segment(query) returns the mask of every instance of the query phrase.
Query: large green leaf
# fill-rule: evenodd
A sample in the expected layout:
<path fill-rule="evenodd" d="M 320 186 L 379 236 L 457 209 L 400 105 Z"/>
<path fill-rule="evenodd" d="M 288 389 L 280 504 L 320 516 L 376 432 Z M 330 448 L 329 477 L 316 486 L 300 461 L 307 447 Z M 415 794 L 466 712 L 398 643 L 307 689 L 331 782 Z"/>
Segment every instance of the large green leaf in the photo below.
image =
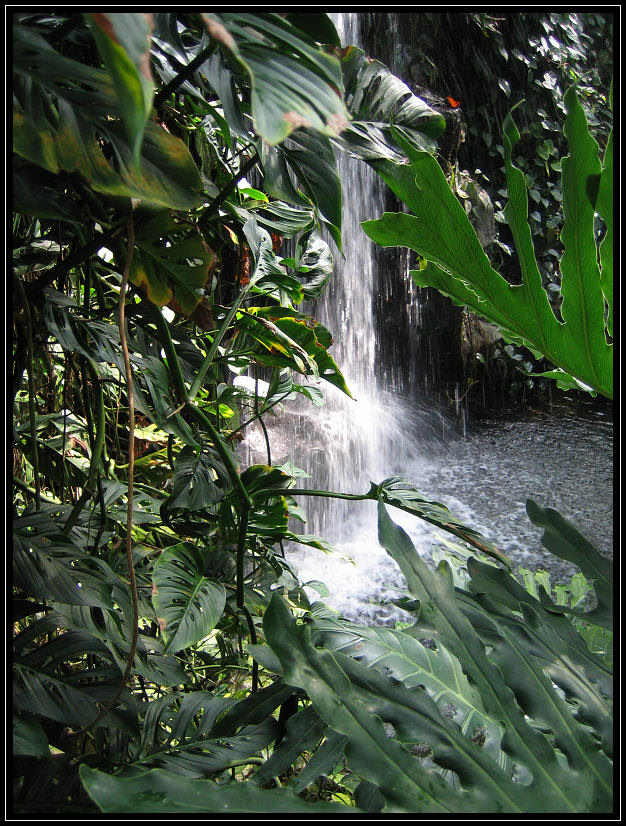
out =
<path fill-rule="evenodd" d="M 264 169 L 269 171 L 267 178 L 268 191 L 278 197 L 289 195 L 289 200 L 301 203 L 312 202 L 327 225 L 336 243 L 341 247 L 342 190 L 333 149 L 328 137 L 310 128 L 301 128 L 296 130 L 277 147 L 263 146 L 261 155 Z M 289 174 L 285 168 L 285 164 L 297 178 L 301 191 L 296 191 L 291 187 Z"/>
<path fill-rule="evenodd" d="M 134 165 L 132 147 L 119 121 L 119 104 L 109 74 L 60 55 L 39 35 L 18 25 L 13 29 L 16 78 L 13 117 L 13 149 L 18 155 L 52 172 L 77 172 L 96 191 L 109 195 L 136 198 L 148 204 L 177 209 L 187 209 L 200 204 L 202 183 L 197 167 L 183 142 L 152 121 L 146 124 L 140 162 Z"/>
<path fill-rule="evenodd" d="M 518 762 L 530 772 L 533 781 L 527 787 L 517 784 L 526 796 L 527 811 L 560 812 L 604 811 L 606 797 L 598 787 L 598 778 L 587 766 L 562 764 L 548 738 L 528 722 L 540 699 L 551 702 L 562 722 L 567 721 L 569 733 L 576 741 L 576 747 L 585 750 L 585 733 L 577 724 L 566 705 L 551 688 L 545 677 L 519 649 L 507 648 L 506 655 L 509 666 L 504 673 L 487 655 L 481 638 L 476 634 L 457 601 L 451 579 L 431 571 L 416 552 L 407 534 L 389 518 L 384 504 L 379 501 L 379 540 L 400 566 L 406 578 L 410 593 L 420 601 L 421 614 L 428 625 L 436 629 L 438 638 L 459 660 L 465 673 L 479 692 L 487 713 L 499 720 L 505 729 L 504 747 L 513 761 Z M 523 715 L 527 707 L 529 719 Z"/>
<path fill-rule="evenodd" d="M 255 361 L 264 366 L 289 367 L 305 375 L 312 375 L 323 379 L 334 385 L 351 397 L 350 392 L 336 363 L 327 349 L 332 343 L 331 335 L 325 327 L 307 316 L 285 307 L 250 307 L 238 320 L 240 327 L 255 344 Z"/>
<path fill-rule="evenodd" d="M 447 714 L 458 723 L 463 735 L 484 737 L 484 749 L 504 760 L 500 747 L 503 731 L 496 721 L 486 714 L 479 693 L 468 681 L 458 661 L 440 643 L 435 650 L 424 645 L 408 633 L 391 629 L 361 626 L 342 620 L 315 617 L 313 623 L 313 639 L 317 645 L 321 644 L 328 649 L 341 651 L 401 682 L 409 689 L 425 687 L 443 713 Z"/>
<path fill-rule="evenodd" d="M 119 683 L 116 671 L 114 682 L 97 686 L 87 685 L 77 687 L 69 682 L 67 678 L 63 679 L 40 668 L 34 668 L 18 662 L 14 666 L 14 691 L 13 698 L 14 706 L 17 710 L 52 719 L 63 724 L 79 728 L 91 725 L 98 714 L 98 703 L 105 704 L 116 695 Z M 126 716 L 117 711 L 110 711 L 98 721 L 97 726 L 120 728 L 133 731 Z M 91 676 L 92 683 L 96 675 Z"/>
<path fill-rule="evenodd" d="M 321 775 L 327 776 L 331 774 L 343 756 L 347 738 L 333 731 L 329 730 L 323 743 L 314 753 L 303 770 L 292 780 L 291 785 L 294 791 L 299 793 L 312 783 L 316 782 Z"/>
<path fill-rule="evenodd" d="M 614 174 L 613 167 L 613 133 L 609 137 L 604 157 L 596 204 L 596 208 L 605 222 L 606 228 L 605 236 L 600 244 L 600 264 L 601 268 L 600 281 L 603 294 L 606 302 L 608 314 L 607 321 L 607 330 L 609 335 L 613 337 L 613 178 Z"/>
<path fill-rule="evenodd" d="M 474 598 L 459 594 L 462 609 L 485 641 L 494 646 L 493 655 L 509 683 L 516 688 L 516 696 L 523 697 L 524 709 L 536 723 L 549 727 L 554 732 L 558 744 L 575 766 L 588 771 L 596 780 L 606 804 L 610 803 L 612 767 L 609 758 L 612 753 L 612 704 L 606 697 L 612 693 L 611 675 L 601 661 L 591 653 L 566 617 L 544 609 L 534 598 L 517 602 L 508 576 L 502 572 L 488 571 L 476 562 L 469 565 L 472 576 L 471 586 L 477 593 Z M 550 680 L 558 685 L 571 705 L 562 702 L 554 693 Z M 588 725 L 593 727 L 594 737 L 590 740 Z M 526 669 L 519 670 L 522 662 L 526 663 Z M 600 749 L 594 738 L 600 739 Z"/>
<path fill-rule="evenodd" d="M 99 51 L 112 78 L 120 105 L 120 112 L 130 140 L 134 162 L 139 160 L 142 139 L 146 123 L 151 112 L 154 87 L 150 65 L 150 35 L 153 24 L 151 13 L 92 13 L 87 16 L 93 24 L 93 32 Z"/>
<path fill-rule="evenodd" d="M 39 721 L 34 718 L 24 718 L 14 717 L 13 722 L 13 754 L 19 756 L 47 757 L 50 753 L 48 739 Z"/>
<path fill-rule="evenodd" d="M 344 655 L 314 648 L 310 640 L 310 630 L 305 626 L 298 627 L 284 602 L 275 594 L 264 616 L 264 628 L 268 642 L 280 660 L 285 681 L 306 690 L 318 714 L 335 730 L 347 738 L 345 753 L 349 767 L 361 777 L 378 786 L 386 802 L 385 812 L 439 813 L 465 811 L 530 811 L 531 803 L 526 788 L 512 782 L 492 759 L 460 731 L 457 725 L 442 715 L 434 702 L 422 688 L 410 691 L 401 685 L 394 685 L 388 678 Z M 452 770 L 459 775 L 464 785 L 462 792 L 448 783 L 441 774 L 441 769 Z M 434 763 L 428 765 L 415 757 L 424 742 L 431 746 Z"/>
<path fill-rule="evenodd" d="M 203 297 L 203 289 L 217 262 L 216 254 L 209 248 L 196 228 L 191 224 L 165 211 L 150 216 L 145 222 L 138 222 L 135 231 L 136 247 L 131 266 L 130 278 L 136 285 L 143 288 L 151 301 L 159 306 L 170 303 L 177 311 L 185 315 L 190 315 Z"/>
<path fill-rule="evenodd" d="M 224 609 L 226 594 L 222 585 L 207 578 L 204 574 L 206 565 L 201 553 L 196 547 L 185 542 L 163 551 L 153 569 L 153 601 L 163 636 L 166 642 L 165 651 L 180 651 L 203 639 L 214 627 L 221 617 Z"/>
<path fill-rule="evenodd" d="M 593 785 L 593 795 L 590 807 L 591 811 L 609 811 L 612 806 L 612 784 L 613 768 L 610 756 L 612 745 L 612 713 L 610 707 L 585 678 L 584 673 L 566 658 L 551 650 L 545 643 L 547 635 L 545 629 L 550 627 L 549 621 L 541 612 L 525 605 L 522 621 L 500 607 L 496 608 L 486 603 L 486 611 L 464 605 L 465 613 L 479 631 L 481 639 L 491 646 L 490 657 L 498 666 L 505 680 L 515 691 L 515 695 L 533 724 L 553 736 L 556 745 L 566 756 L 571 767 L 581 772 Z M 557 695 L 552 684 L 553 679 L 565 692 L 568 702 Z M 598 735 L 602 742 L 600 746 L 597 740 Z"/>
<path fill-rule="evenodd" d="M 299 127 L 306 126 L 333 137 L 347 126 L 348 114 L 343 103 L 341 69 L 337 59 L 321 50 L 299 30 L 276 14 L 221 13 L 203 15 L 209 33 L 232 52 L 248 75 L 251 88 L 251 109 L 256 132 L 269 144 L 277 144 Z"/>
<path fill-rule="evenodd" d="M 340 52 L 347 108 L 353 119 L 335 142 L 360 158 L 369 162 L 380 159 L 386 159 L 397 162 L 405 162 L 404 150 L 395 137 L 399 133 L 409 138 L 417 146 L 429 152 L 434 152 L 436 140 L 445 129 L 445 118 L 412 93 L 409 87 L 380 62 L 367 57 L 362 50 L 352 45 Z"/>
<path fill-rule="evenodd" d="M 275 740 L 277 723 L 271 717 L 256 725 L 243 727 L 238 734 L 225 738 L 198 736 L 176 745 L 168 745 L 160 750 L 156 750 L 134 762 L 134 766 L 161 768 L 178 774 L 184 777 L 193 777 L 200 778 L 245 763 L 248 758 L 255 756 Z"/>
<path fill-rule="evenodd" d="M 590 134 L 573 86 L 566 94 L 567 117 L 565 126 L 570 154 L 563 161 L 563 184 L 565 220 L 563 235 L 565 250 L 562 263 L 563 323 L 558 320 L 552 310 L 537 267 L 527 218 L 528 206 L 524 174 L 511 162 L 512 151 L 520 136 L 510 114 L 504 124 L 505 157 L 509 198 L 505 213 L 514 238 L 522 273 L 522 284 L 511 285 L 493 269 L 462 206 L 453 194 L 439 166 L 429 153 L 417 150 L 397 132 L 396 137 L 410 160 L 410 166 L 377 161 L 373 164 L 380 175 L 412 211 L 413 215 L 385 213 L 380 219 L 362 223 L 366 233 L 383 246 L 401 245 L 416 250 L 428 263 L 410 274 L 419 286 L 432 286 L 499 326 L 504 335 L 538 351 L 585 385 L 612 398 L 612 349 L 605 337 L 604 308 L 593 230 L 593 208 L 587 189 L 598 176 L 601 168 L 596 145 Z"/>
<path fill-rule="evenodd" d="M 287 722 L 284 737 L 275 748 L 271 756 L 263 765 L 255 775 L 255 782 L 264 783 L 286 772 L 303 752 L 313 752 L 327 729 L 325 724 L 319 717 L 312 706 L 307 707 L 291 716 Z"/>
<path fill-rule="evenodd" d="M 219 785 L 209 780 L 199 780 L 182 777 L 176 773 L 156 769 L 126 777 L 109 775 L 96 769 L 92 769 L 84 764 L 80 767 L 80 778 L 89 795 L 99 808 L 106 813 L 151 814 L 184 813 L 195 813 L 200 816 L 210 812 L 275 814 L 280 813 L 296 814 L 303 813 L 313 816 L 326 813 L 345 814 L 359 811 L 343 804 L 325 802 L 309 803 L 286 789 L 274 789 L 264 790 L 250 782 L 245 782 Z"/>
<path fill-rule="evenodd" d="M 40 512 L 27 512 L 13 522 L 14 533 L 13 568 L 14 582 L 27 593 L 38 597 L 76 605 L 91 605 L 106 608 L 112 606 L 112 586 L 121 581 L 104 560 L 92 558 L 84 549 L 84 538 L 79 528 L 75 528 L 69 537 L 64 534 L 63 527 L 72 507 L 65 505 L 54 506 L 42 503 Z"/>
<path fill-rule="evenodd" d="M 230 484 L 227 470 L 214 450 L 204 449 L 200 451 L 196 451 L 186 445 L 176 457 L 172 493 L 163 507 L 168 511 L 183 509 L 187 511 L 205 510 L 223 499 L 230 489 Z"/>

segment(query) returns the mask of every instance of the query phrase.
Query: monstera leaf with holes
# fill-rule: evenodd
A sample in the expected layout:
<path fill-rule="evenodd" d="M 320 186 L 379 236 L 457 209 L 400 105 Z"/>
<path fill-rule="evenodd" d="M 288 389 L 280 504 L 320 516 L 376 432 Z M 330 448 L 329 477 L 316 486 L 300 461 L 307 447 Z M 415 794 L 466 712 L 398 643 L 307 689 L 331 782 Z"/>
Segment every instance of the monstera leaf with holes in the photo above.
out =
<path fill-rule="evenodd" d="M 349 46 L 339 52 L 341 61 L 347 108 L 351 116 L 350 125 L 334 140 L 337 144 L 363 160 L 370 162 L 382 159 L 400 163 L 405 162 L 405 153 L 401 143 L 395 137 L 400 135 L 409 139 L 413 145 L 434 154 L 437 139 L 445 130 L 445 118 L 412 93 L 408 86 L 379 61 L 368 58 L 362 50 L 354 46 Z"/>
<path fill-rule="evenodd" d="M 226 597 L 224 588 L 220 583 L 210 580 L 204 573 L 206 565 L 199 549 L 189 543 L 181 543 L 163 551 L 153 569 L 153 603 L 164 640 L 166 652 L 177 652 L 189 647 L 207 636 L 222 616 Z"/>
<path fill-rule="evenodd" d="M 410 273 L 417 285 L 434 287 L 498 326 L 504 336 L 546 356 L 558 369 L 544 374 L 564 384 L 598 392 L 611 399 L 613 394 L 613 348 L 606 338 L 612 334 L 612 139 L 608 144 L 603 163 L 598 156 L 598 145 L 589 132 L 584 112 L 577 98 L 575 86 L 565 93 L 566 117 L 565 130 L 570 152 L 562 161 L 564 225 L 560 236 L 565 249 L 560 263 L 562 304 L 560 321 L 551 306 L 538 269 L 527 219 L 528 203 L 524 174 L 512 163 L 512 151 L 521 137 L 510 114 L 504 122 L 505 161 L 509 198 L 505 213 L 514 238 L 522 273 L 522 284 L 513 286 L 493 270 L 471 224 L 433 157 L 397 131 L 393 132 L 409 159 L 408 166 L 378 160 L 372 165 L 413 214 L 386 213 L 379 219 L 362 223 L 367 235 L 382 246 L 407 246 L 424 258 L 424 266 Z M 594 230 L 594 214 L 597 210 L 606 223 L 608 231 L 598 250 Z"/>
<path fill-rule="evenodd" d="M 217 256 L 207 245 L 198 231 L 192 224 L 168 212 L 160 212 L 141 222 L 137 222 L 135 237 L 136 249 L 133 256 L 130 277 L 133 282 L 144 290 L 151 301 L 159 306 L 168 305 L 177 312 L 190 316 L 202 298 L 204 288 L 217 262 Z"/>

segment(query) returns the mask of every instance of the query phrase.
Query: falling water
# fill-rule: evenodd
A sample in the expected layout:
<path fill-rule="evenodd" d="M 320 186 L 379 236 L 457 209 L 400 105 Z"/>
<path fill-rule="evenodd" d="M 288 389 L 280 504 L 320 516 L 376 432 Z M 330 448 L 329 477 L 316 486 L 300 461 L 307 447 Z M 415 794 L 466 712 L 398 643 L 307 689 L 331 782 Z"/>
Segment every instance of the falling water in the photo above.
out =
<path fill-rule="evenodd" d="M 433 413 L 421 420 L 416 406 L 403 403 L 393 365 L 384 370 L 377 361 L 377 334 L 374 303 L 378 284 L 374 247 L 360 226 L 361 221 L 379 216 L 384 210 L 384 192 L 380 180 L 366 164 L 341 152 L 337 158 L 343 193 L 342 251 L 331 242 L 335 259 L 335 275 L 323 299 L 314 307 L 314 315 L 332 332 L 335 342 L 330 351 L 342 370 L 353 399 L 325 384 L 326 407 L 321 411 L 309 411 L 293 417 L 291 461 L 311 474 L 305 486 L 350 493 L 365 493 L 371 481 L 378 482 L 415 464 L 436 443 Z M 326 557 L 319 551 L 292 550 L 289 554 L 303 581 L 316 578 L 334 586 L 330 602 L 350 614 L 366 593 L 381 595 L 400 582 L 400 574 L 377 542 L 376 503 L 313 498 L 306 501 L 307 530 L 334 543 L 339 553 Z M 359 44 L 358 23 L 356 14 L 332 14 L 343 44 Z"/>
<path fill-rule="evenodd" d="M 384 188 L 369 166 L 339 152 L 338 165 L 343 189 L 342 252 L 333 247 L 336 268 L 328 291 L 310 312 L 335 336 L 331 352 L 344 375 L 353 400 L 323 381 L 326 403 L 322 409 L 291 402 L 284 406 L 272 435 L 274 464 L 288 460 L 310 476 L 298 486 L 350 493 L 365 493 L 371 481 L 378 482 L 391 475 L 403 475 L 416 484 L 425 495 L 446 503 L 456 515 L 495 541 L 514 561 L 529 567 L 545 566 L 562 579 L 574 572 L 541 551 L 538 531 L 531 526 L 525 514 L 525 499 L 529 495 L 573 518 L 601 550 L 610 551 L 612 539 L 612 514 L 610 506 L 612 424 L 604 422 L 541 420 L 494 426 L 479 434 L 467 433 L 459 385 L 454 393 L 453 408 L 462 413 L 462 431 L 432 406 L 418 400 L 414 363 L 420 354 L 406 335 L 420 326 L 421 307 L 410 283 L 406 251 L 386 251 L 381 258 L 359 224 L 384 212 Z M 307 515 L 307 526 L 294 525 L 294 530 L 317 535 L 331 542 L 337 551 L 331 554 L 297 544 L 288 549 L 288 557 L 303 582 L 322 581 L 331 591 L 323 600 L 349 617 L 391 622 L 401 614 L 390 601 L 403 593 L 403 579 L 399 569 L 377 542 L 376 506 L 374 502 L 349 502 L 311 497 L 299 501 Z M 392 517 L 408 531 L 419 553 L 428 555 L 439 540 L 433 528 L 393 508 Z M 359 44 L 358 14 L 334 14 L 333 18 L 343 44 Z M 263 461 L 263 437 L 259 431 L 249 436 L 250 461 Z M 594 504 L 600 499 L 609 503 L 604 513 Z M 594 467 L 588 467 L 588 456 L 594 456 Z"/>

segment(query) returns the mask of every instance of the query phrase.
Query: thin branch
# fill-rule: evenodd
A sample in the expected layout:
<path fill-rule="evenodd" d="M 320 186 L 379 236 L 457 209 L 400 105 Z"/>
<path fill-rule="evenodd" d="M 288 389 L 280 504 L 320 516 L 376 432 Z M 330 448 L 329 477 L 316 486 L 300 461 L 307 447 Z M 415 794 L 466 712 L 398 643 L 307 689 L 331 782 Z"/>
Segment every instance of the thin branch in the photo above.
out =
<path fill-rule="evenodd" d="M 124 674 L 113 700 L 104 706 L 90 725 L 72 734 L 79 735 L 91 728 L 116 706 L 124 688 L 128 682 L 134 661 L 137 646 L 139 625 L 138 606 L 138 594 L 132 554 L 132 534 L 133 518 L 135 418 L 134 413 L 134 385 L 126 332 L 125 301 L 134 247 L 134 227 L 132 213 L 128 221 L 128 245 L 124 272 L 122 278 L 119 301 L 119 326 L 120 338 L 124 359 L 126 377 L 129 412 L 128 466 L 127 518 L 126 531 L 126 553 L 133 608 L 133 626 L 131 646 Z"/>
<path fill-rule="evenodd" d="M 34 375 L 34 354 L 32 330 L 32 319 L 28 299 L 21 279 L 17 278 L 16 280 L 23 304 L 27 339 L 28 373 L 28 399 L 31 443 L 32 445 L 33 467 L 35 487 L 35 509 L 39 513 L 41 501 L 41 493 L 39 469 L 39 457 L 36 434 L 36 417 Z"/>
<path fill-rule="evenodd" d="M 187 80 L 212 54 L 216 49 L 216 43 L 210 43 L 212 44 L 203 50 L 168 83 L 163 87 L 159 91 L 155 96 L 153 102 L 154 108 L 158 108 L 169 96 L 173 92 Z"/>

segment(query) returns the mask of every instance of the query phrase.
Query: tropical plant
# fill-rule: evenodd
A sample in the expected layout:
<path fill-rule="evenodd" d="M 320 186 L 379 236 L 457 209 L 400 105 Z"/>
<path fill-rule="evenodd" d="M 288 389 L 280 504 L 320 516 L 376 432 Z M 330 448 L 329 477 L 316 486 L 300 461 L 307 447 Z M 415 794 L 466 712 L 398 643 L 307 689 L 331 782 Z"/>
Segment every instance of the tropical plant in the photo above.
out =
<path fill-rule="evenodd" d="M 531 510 L 556 552 L 579 565 L 595 587 L 598 602 L 590 614 L 533 597 L 511 578 L 499 549 L 406 482 L 393 477 L 358 495 L 295 488 L 298 468 L 273 466 L 264 418 L 295 395 L 320 403 L 320 379 L 350 393 L 331 352 L 332 334 L 300 306 L 321 293 L 332 274 L 331 252 L 318 233 L 323 225 L 340 242 L 341 190 L 332 147 L 336 145 L 372 163 L 406 165 L 416 147 L 431 152 L 443 120 L 379 63 L 341 45 L 326 14 L 166 13 L 21 14 L 14 15 L 14 164 L 13 525 L 14 809 L 21 813 L 136 812 L 231 812 L 350 813 L 361 811 L 605 811 L 609 803 L 610 669 L 588 650 L 569 619 L 609 630 L 611 569 L 550 511 Z M 381 540 L 405 571 L 410 591 L 402 606 L 420 613 L 410 632 L 382 632 L 349 626 L 309 599 L 284 557 L 283 540 L 328 549 L 322 539 L 294 532 L 293 521 L 304 517 L 297 498 L 322 495 L 379 501 Z M 386 504 L 410 512 L 463 541 L 482 562 L 466 563 L 473 589 L 456 591 L 425 567 L 387 516 Z M 268 463 L 241 468 L 237 439 L 257 420 L 266 436 Z"/>
<path fill-rule="evenodd" d="M 559 319 L 553 310 L 538 270 L 528 223 L 528 200 L 524 175 L 512 162 L 512 150 L 521 137 L 510 114 L 504 122 L 505 155 L 509 198 L 505 214 L 515 242 L 521 269 L 521 284 L 510 284 L 493 269 L 465 212 L 453 194 L 439 166 L 429 154 L 398 138 L 410 159 L 408 166 L 377 162 L 374 167 L 399 198 L 411 209 L 412 214 L 385 213 L 380 219 L 364 222 L 363 227 L 371 238 L 384 246 L 403 245 L 415 250 L 423 259 L 421 266 L 410 273 L 417 285 L 434 287 L 487 320 L 497 324 L 504 337 L 548 358 L 557 369 L 543 374 L 558 380 L 561 385 L 588 388 L 612 399 L 613 390 L 612 347 L 613 321 L 612 298 L 612 250 L 613 180 L 612 137 L 610 135 L 602 164 L 598 156 L 598 145 L 589 132 L 584 112 L 576 97 L 575 86 L 565 94 L 567 113 L 565 131 L 569 145 L 569 155 L 562 159 L 564 224 L 561 236 L 564 252 L 560 262 L 562 299 Z M 594 221 L 596 210 L 606 223 L 606 234 L 598 245 Z"/>

